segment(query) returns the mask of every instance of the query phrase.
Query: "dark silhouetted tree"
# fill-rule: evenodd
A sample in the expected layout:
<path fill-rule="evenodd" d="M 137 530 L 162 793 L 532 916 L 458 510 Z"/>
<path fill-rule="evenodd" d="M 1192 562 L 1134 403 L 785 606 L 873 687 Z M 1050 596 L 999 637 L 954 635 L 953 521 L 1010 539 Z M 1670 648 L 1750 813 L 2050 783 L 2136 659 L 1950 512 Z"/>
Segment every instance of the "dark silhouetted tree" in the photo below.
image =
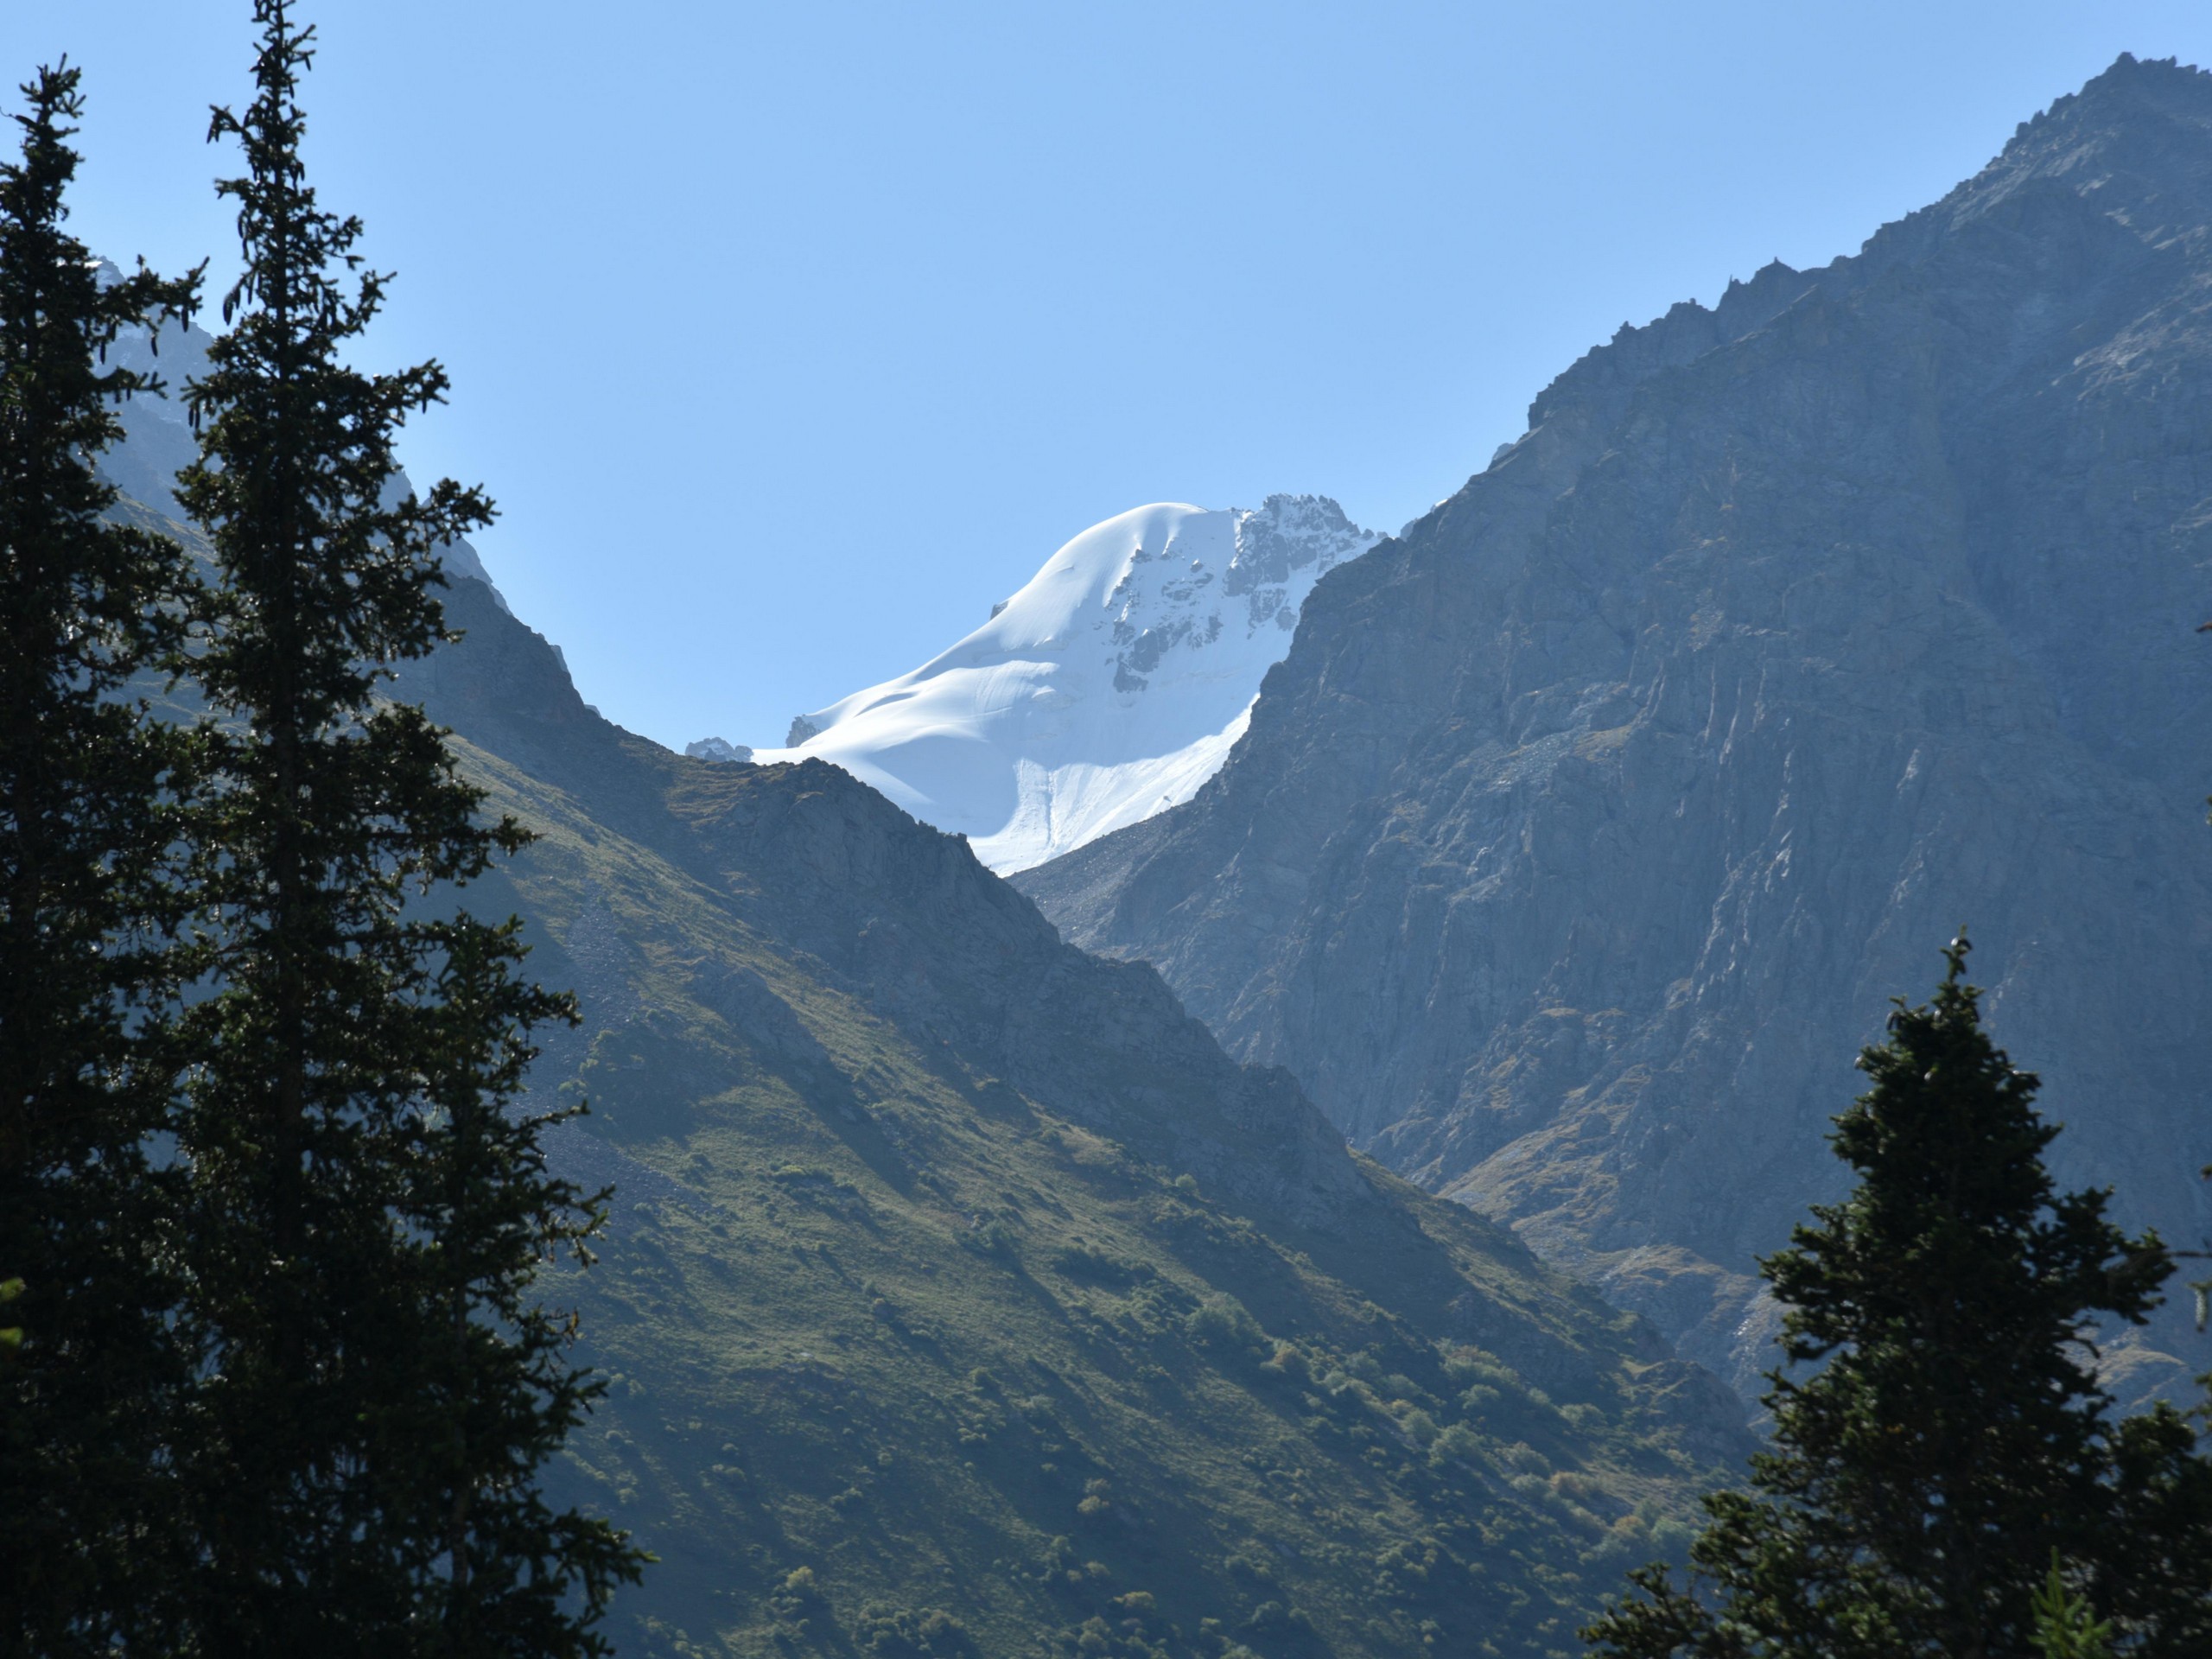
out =
<path fill-rule="evenodd" d="M 222 304 L 226 332 L 188 394 L 203 448 L 179 496 L 213 546 L 220 577 L 197 674 L 220 728 L 219 766 L 195 824 L 207 930 L 198 964 L 213 990 L 184 1020 L 195 1067 L 180 1141 L 194 1179 L 191 1330 L 206 1366 L 181 1450 L 204 1545 L 194 1611 L 202 1650 L 226 1655 L 580 1654 L 604 1650 L 591 1628 L 613 1586 L 637 1574 L 639 1554 L 602 1521 L 549 1508 L 536 1476 L 597 1390 L 565 1357 L 569 1323 L 531 1300 L 539 1263 L 581 1241 L 596 1216 L 539 1155 L 540 1120 L 515 1112 L 533 1024 L 572 1017 L 569 1001 L 525 982 L 518 923 L 486 924 L 454 907 L 450 894 L 528 840 L 513 821 L 481 822 L 481 799 L 419 708 L 378 700 L 393 661 L 423 657 L 444 639 L 435 550 L 492 516 L 483 495 L 444 480 L 422 497 L 397 492 L 396 432 L 447 389 L 437 364 L 378 376 L 348 367 L 342 353 L 378 312 L 386 282 L 353 253 L 360 225 L 321 209 L 303 173 L 298 85 L 314 44 L 280 0 L 259 0 L 255 100 L 241 117 L 218 110 L 210 135 L 242 144 L 245 175 L 218 188 L 236 204 L 245 271 Z"/>
<path fill-rule="evenodd" d="M 2057 1129 L 2033 1110 L 2037 1079 L 2015 1069 L 1983 1032 L 1961 938 L 1932 1004 L 1893 1012 L 1888 1041 L 1860 1057 L 1872 1088 L 1838 1120 L 1832 1144 L 1859 1175 L 1855 1192 L 1796 1231 L 1794 1247 L 1762 1264 L 1785 1313 L 1783 1352 L 1809 1376 L 1772 1375 L 1773 1450 L 1755 1459 L 1748 1491 L 1711 1497 L 1687 1591 L 1656 1566 L 1630 1575 L 1638 1592 L 1598 1620 L 1585 1636 L 1614 1655 L 1778 1659 L 2012 1659 L 2037 1651 L 2036 1599 L 2056 1550 L 2081 1597 L 2112 1625 L 2122 1651 L 2178 1658 L 2212 1651 L 2212 1480 L 2190 1421 L 2165 1408 L 2118 1423 L 2095 1372 L 2094 1321 L 2141 1322 L 2173 1266 L 2156 1236 L 2129 1238 L 2107 1218 L 2107 1192 L 2057 1193 L 2042 1159 Z"/>
<path fill-rule="evenodd" d="M 22 86 L 19 158 L 0 167 L 0 1278 L 10 1282 L 10 1360 L 0 1372 L 0 1649 L 46 1654 L 161 1649 L 180 1561 L 165 1440 L 187 1370 L 168 1321 L 179 1292 L 162 1248 L 175 1182 L 154 1154 L 173 1105 L 172 1072 L 161 1038 L 174 980 L 178 778 L 190 735 L 152 720 L 132 683 L 172 664 L 182 638 L 189 568 L 174 541 L 106 519 L 117 495 L 94 473 L 98 454 L 121 435 L 112 404 L 159 383 L 102 360 L 122 330 L 156 325 L 190 306 L 197 276 L 167 282 L 143 270 L 103 285 L 88 251 L 65 230 L 65 194 L 79 160 L 70 142 L 82 109 L 79 71 L 63 63 Z"/>

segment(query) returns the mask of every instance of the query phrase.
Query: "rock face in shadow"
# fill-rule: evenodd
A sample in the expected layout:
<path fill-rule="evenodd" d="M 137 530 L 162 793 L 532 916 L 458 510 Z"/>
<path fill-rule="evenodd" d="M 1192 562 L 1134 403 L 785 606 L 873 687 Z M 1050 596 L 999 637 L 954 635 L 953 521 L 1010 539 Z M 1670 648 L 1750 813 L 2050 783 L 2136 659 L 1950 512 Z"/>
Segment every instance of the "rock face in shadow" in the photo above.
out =
<path fill-rule="evenodd" d="M 1822 1141 L 1893 995 L 1924 995 L 1941 970 L 1936 949 L 1966 922 L 1997 1037 L 2044 1079 L 2063 1178 L 2119 1185 L 2122 1213 L 2191 1241 L 2212 1221 L 2195 1176 L 2212 1147 L 2203 1103 L 2212 932 L 2212 645 L 2199 639 L 2212 543 L 2212 75 L 2126 58 L 2022 129 L 1982 174 L 1821 270 L 1768 267 L 1708 310 L 1688 303 L 1588 354 L 1536 399 L 1526 435 L 1406 535 L 1322 582 L 1229 765 L 1192 804 L 1018 878 L 1076 944 L 1151 962 L 1236 1055 L 1287 1066 L 1344 1131 L 1422 1183 L 1510 1220 L 1547 1255 L 1597 1275 L 1704 1359 L 1752 1388 L 1768 1325 L 1745 1274 L 1843 1174 Z"/>

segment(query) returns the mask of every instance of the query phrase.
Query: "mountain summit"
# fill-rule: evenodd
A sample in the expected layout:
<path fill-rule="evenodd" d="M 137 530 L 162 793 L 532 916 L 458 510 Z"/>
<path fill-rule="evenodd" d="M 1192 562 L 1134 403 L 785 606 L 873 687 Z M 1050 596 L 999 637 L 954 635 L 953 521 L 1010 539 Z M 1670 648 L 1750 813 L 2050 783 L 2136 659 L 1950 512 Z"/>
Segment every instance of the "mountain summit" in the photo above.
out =
<path fill-rule="evenodd" d="M 1263 676 L 1287 652 L 1303 599 L 1320 575 L 1378 543 L 1325 497 L 1273 495 L 1256 511 L 1210 511 L 1182 504 L 1154 504 L 1108 519 L 1068 542 L 981 627 L 926 664 L 795 721 L 791 747 L 757 753 L 763 764 L 817 757 L 841 766 L 937 828 L 968 836 L 980 860 L 1000 872 L 1023 869 L 1187 799 L 1220 766 L 1239 734 Z"/>
<path fill-rule="evenodd" d="M 1152 962 L 1236 1054 L 1287 1065 L 1343 1130 L 1407 1173 L 1505 1219 L 1755 1394 L 1769 1351 L 1751 1267 L 1840 1177 L 1823 1140 L 1896 994 L 1922 987 L 1962 919 L 1997 1037 L 2044 1077 L 2062 1180 L 2118 1185 L 2121 1212 L 2178 1239 L 2205 1236 L 2204 1008 L 2212 1006 L 2212 845 L 2202 822 L 2212 768 L 2212 651 L 2201 638 L 2212 532 L 2212 75 L 2126 58 L 2026 124 L 1978 176 L 1819 270 L 1774 266 L 1588 353 L 1535 399 L 1526 435 L 1406 534 L 1321 582 L 1229 764 L 1189 804 L 1020 878 L 1075 943 Z"/>

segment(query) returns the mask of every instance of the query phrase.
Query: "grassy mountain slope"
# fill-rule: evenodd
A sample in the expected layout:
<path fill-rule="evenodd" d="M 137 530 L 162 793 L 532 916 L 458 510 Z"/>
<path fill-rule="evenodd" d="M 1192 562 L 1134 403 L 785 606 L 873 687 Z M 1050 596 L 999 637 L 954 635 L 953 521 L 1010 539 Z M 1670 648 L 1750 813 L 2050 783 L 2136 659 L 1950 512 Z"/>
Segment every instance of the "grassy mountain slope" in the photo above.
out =
<path fill-rule="evenodd" d="M 582 990 L 588 1024 L 548 1049 L 538 1086 L 582 1091 L 593 1116 L 556 1141 L 564 1164 L 620 1186 L 613 1240 L 576 1287 L 591 1356 L 614 1380 L 568 1476 L 663 1558 L 618 1612 L 626 1653 L 1567 1653 L 1578 1620 L 1626 1567 L 1677 1544 L 1688 1495 L 1724 1478 L 1744 1447 L 1732 1400 L 1634 1321 L 1541 1268 L 1510 1235 L 1355 1158 L 1284 1074 L 1236 1066 L 1146 968 L 1084 957 L 966 851 L 829 766 L 727 767 L 680 759 L 609 726 L 583 707 L 550 649 L 463 582 L 449 607 L 471 635 L 403 683 L 460 732 L 470 769 L 544 836 L 507 878 L 541 941 L 538 972 Z"/>

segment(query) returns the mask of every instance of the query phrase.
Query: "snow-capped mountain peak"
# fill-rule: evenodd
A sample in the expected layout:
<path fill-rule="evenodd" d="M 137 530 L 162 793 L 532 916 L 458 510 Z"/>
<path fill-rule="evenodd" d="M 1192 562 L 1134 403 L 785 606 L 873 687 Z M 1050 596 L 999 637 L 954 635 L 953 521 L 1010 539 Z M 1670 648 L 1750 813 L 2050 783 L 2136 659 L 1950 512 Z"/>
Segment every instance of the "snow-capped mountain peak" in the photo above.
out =
<path fill-rule="evenodd" d="M 982 861 L 1002 872 L 1027 868 L 1187 798 L 1227 759 L 1267 670 L 1287 652 L 1303 599 L 1320 575 L 1382 538 L 1351 524 L 1336 503 L 1323 497 L 1275 495 L 1254 512 L 1156 503 L 1105 520 L 1068 542 L 978 629 L 923 666 L 795 721 L 798 747 L 757 753 L 762 763 L 814 755 L 845 767 L 926 822 L 969 836 Z"/>

